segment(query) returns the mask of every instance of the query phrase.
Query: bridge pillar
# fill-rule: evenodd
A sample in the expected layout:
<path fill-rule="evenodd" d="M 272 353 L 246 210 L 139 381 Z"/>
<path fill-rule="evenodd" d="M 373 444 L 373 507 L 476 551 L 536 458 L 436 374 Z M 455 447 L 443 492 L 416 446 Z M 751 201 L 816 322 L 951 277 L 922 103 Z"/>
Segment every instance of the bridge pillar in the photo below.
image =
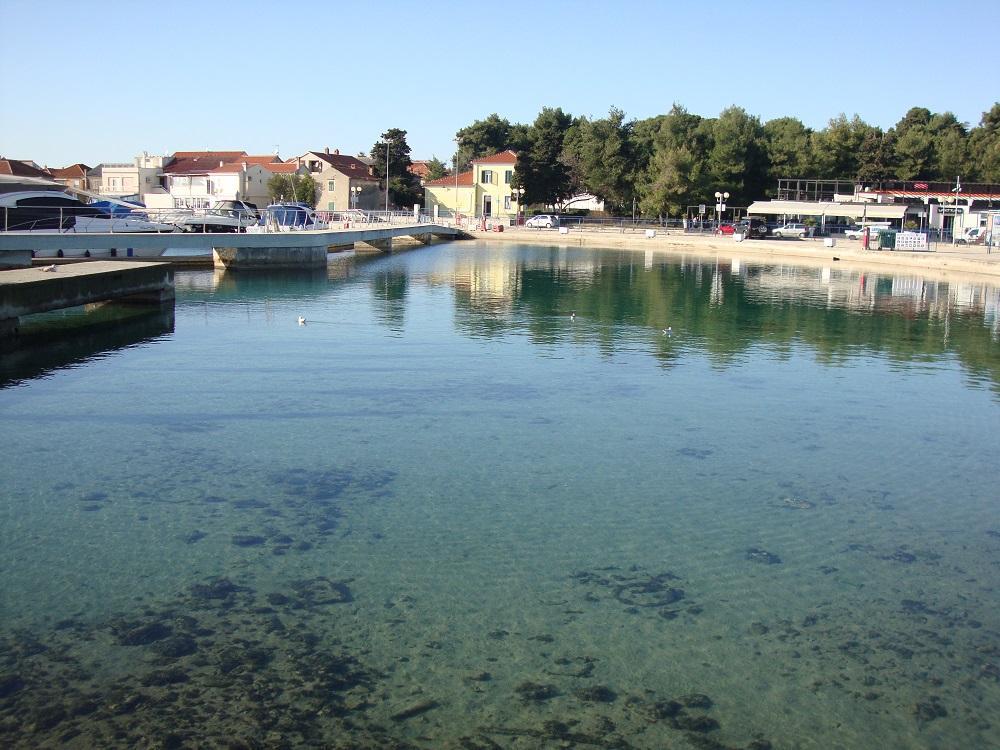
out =
<path fill-rule="evenodd" d="M 327 245 L 303 247 L 213 247 L 213 260 L 215 268 L 230 270 L 251 270 L 325 267 L 327 263 Z"/>
<path fill-rule="evenodd" d="M 365 245 L 384 252 L 391 252 L 393 245 L 393 237 L 388 237 L 383 239 L 373 239 L 359 242 L 358 244 Z"/>
<path fill-rule="evenodd" d="M 407 235 L 415 241 L 420 244 L 427 245 L 431 244 L 433 237 L 432 233 L 422 233 L 418 234 Z"/>

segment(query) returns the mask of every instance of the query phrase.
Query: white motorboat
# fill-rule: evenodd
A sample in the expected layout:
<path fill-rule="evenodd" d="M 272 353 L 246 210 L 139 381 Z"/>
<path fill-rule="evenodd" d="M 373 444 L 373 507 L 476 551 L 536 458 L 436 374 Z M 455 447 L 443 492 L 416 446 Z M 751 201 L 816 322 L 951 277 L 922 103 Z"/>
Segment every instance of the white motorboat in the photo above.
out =
<path fill-rule="evenodd" d="M 320 220 L 314 210 L 304 203 L 276 203 L 267 206 L 261 214 L 259 223 L 246 229 L 247 233 L 265 233 L 295 231 L 320 230 L 329 228 L 327 222 Z"/>
<path fill-rule="evenodd" d="M 178 232 L 179 228 L 174 224 L 152 221 L 140 211 L 115 212 L 109 213 L 60 191 L 52 190 L 26 190 L 0 194 L 0 229 L 13 232 L 88 233 Z"/>

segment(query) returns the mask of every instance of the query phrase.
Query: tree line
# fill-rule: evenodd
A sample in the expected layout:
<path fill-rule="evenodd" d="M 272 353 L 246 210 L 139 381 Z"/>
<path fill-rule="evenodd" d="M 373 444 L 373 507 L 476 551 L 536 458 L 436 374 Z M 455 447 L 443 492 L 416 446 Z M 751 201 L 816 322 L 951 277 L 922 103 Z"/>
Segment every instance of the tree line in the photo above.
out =
<path fill-rule="evenodd" d="M 544 108 L 531 124 L 513 123 L 495 113 L 458 131 L 455 165 L 460 171 L 469 169 L 470 161 L 508 149 L 519 153 L 513 184 L 525 188 L 525 203 L 563 205 L 567 198 L 586 191 L 603 200 L 609 213 L 628 214 L 635 210 L 647 216 L 680 215 L 691 205 L 714 202 L 715 191 L 729 192 L 731 205 L 747 205 L 754 200 L 774 196 L 778 178 L 953 181 L 959 174 L 965 182 L 1000 182 L 1000 103 L 995 103 L 976 127 L 969 128 L 950 112 L 936 113 L 914 106 L 888 131 L 842 114 L 832 119 L 823 130 L 812 130 L 795 117 L 783 117 L 764 122 L 735 105 L 724 110 L 715 118 L 704 118 L 675 104 L 667 114 L 640 120 L 628 120 L 622 110 L 613 107 L 605 118 L 575 117 L 558 108 Z M 449 173 L 436 157 L 431 163 L 431 180 Z"/>

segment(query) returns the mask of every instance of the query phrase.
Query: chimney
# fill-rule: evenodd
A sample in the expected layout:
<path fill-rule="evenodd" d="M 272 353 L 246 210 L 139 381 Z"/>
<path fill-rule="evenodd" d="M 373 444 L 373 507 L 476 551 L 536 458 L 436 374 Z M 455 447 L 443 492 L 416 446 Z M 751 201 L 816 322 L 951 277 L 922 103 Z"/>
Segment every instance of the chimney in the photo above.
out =
<path fill-rule="evenodd" d="M 339 149 L 335 149 L 334 151 L 334 155 L 340 155 L 340 153 Z"/>
<path fill-rule="evenodd" d="M 329 146 L 326 146 L 325 148 L 325 152 L 326 154 L 330 154 L 330 150 Z"/>
<path fill-rule="evenodd" d="M 219 167 L 222 167 L 224 165 L 224 161 L 220 159 L 219 162 Z"/>
<path fill-rule="evenodd" d="M 248 168 L 248 164 L 245 160 L 243 163 L 242 161 L 242 168 L 244 172 L 246 172 Z"/>

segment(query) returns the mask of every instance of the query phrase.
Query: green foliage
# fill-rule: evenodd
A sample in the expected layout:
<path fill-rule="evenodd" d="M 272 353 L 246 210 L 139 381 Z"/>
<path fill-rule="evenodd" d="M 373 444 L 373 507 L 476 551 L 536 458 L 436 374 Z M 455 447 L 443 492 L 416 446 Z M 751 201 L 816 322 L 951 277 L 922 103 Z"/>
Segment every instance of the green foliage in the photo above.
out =
<path fill-rule="evenodd" d="M 383 133 L 380 140 L 373 145 L 370 155 L 374 161 L 373 174 L 385 184 L 386 180 L 386 169 L 388 160 L 388 183 L 389 199 L 395 206 L 409 207 L 416 203 L 422 202 L 422 194 L 417 177 L 409 170 L 412 165 L 409 147 L 406 140 L 407 131 L 394 128 Z"/>
<path fill-rule="evenodd" d="M 628 213 L 635 198 L 646 216 L 681 215 L 689 205 L 714 203 L 714 191 L 730 192 L 729 205 L 740 206 L 773 194 L 778 178 L 839 179 L 872 182 L 891 179 L 950 181 L 960 174 L 965 182 L 1000 182 L 1000 103 L 995 103 L 971 131 L 950 112 L 936 113 L 921 107 L 912 107 L 894 127 L 886 131 L 844 114 L 831 119 L 825 129 L 813 131 L 793 116 L 778 118 L 765 123 L 738 107 L 727 108 L 716 118 L 702 118 L 675 104 L 667 114 L 636 121 L 614 107 L 604 119 L 574 118 L 558 109 L 544 108 L 531 125 L 513 124 L 495 113 L 458 131 L 457 162 L 464 170 L 472 159 L 511 149 L 519 154 L 514 183 L 526 189 L 526 203 L 556 204 L 577 192 L 590 192 L 604 200 L 612 212 Z"/>
<path fill-rule="evenodd" d="M 447 176 L 451 173 L 445 164 L 434 155 L 428 163 L 428 171 L 425 179 L 429 181 L 441 178 Z"/>
<path fill-rule="evenodd" d="M 514 132 L 510 122 L 505 118 L 500 118 L 498 114 L 493 113 L 484 120 L 477 120 L 471 125 L 458 131 L 455 136 L 458 143 L 458 152 L 455 158 L 455 167 L 460 171 L 468 170 L 472 160 L 497 153 L 513 147 Z"/>
<path fill-rule="evenodd" d="M 275 174 L 268 180 L 267 187 L 271 202 L 289 201 L 305 203 L 314 208 L 319 195 L 319 185 L 308 175 L 299 175 Z"/>
<path fill-rule="evenodd" d="M 526 147 L 519 152 L 514 178 L 515 184 L 525 188 L 524 203 L 558 204 L 576 191 L 572 181 L 572 170 L 561 160 L 566 136 L 573 123 L 573 118 L 559 108 L 544 108 L 528 131 Z"/>

